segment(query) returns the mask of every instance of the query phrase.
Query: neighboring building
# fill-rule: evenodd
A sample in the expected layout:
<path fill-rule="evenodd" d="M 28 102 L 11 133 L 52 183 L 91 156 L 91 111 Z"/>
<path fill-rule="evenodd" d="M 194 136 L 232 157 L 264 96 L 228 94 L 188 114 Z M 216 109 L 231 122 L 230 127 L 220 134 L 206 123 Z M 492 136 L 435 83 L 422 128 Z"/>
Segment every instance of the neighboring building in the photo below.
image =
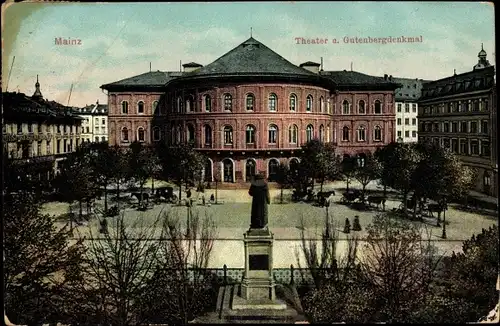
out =
<path fill-rule="evenodd" d="M 458 154 L 463 163 L 476 169 L 478 173 L 475 183 L 475 190 L 494 196 L 498 195 L 498 182 L 492 166 L 496 166 L 496 149 L 492 152 L 492 143 L 496 144 L 496 101 L 493 96 L 495 87 L 494 78 L 495 70 L 486 59 L 486 53 L 482 48 L 478 55 L 479 61 L 472 71 L 423 84 L 422 96 L 419 102 L 419 141 L 428 140 L 438 143 Z"/>
<path fill-rule="evenodd" d="M 418 100 L 421 94 L 422 84 L 430 81 L 425 81 L 421 79 L 399 78 L 392 78 L 393 81 L 402 85 L 403 86 L 395 90 L 396 120 L 396 140 L 399 142 L 418 142 Z"/>
<path fill-rule="evenodd" d="M 81 137 L 82 141 L 89 142 L 108 142 L 108 109 L 107 105 L 99 104 L 98 100 L 96 104 L 88 105 L 82 108 L 78 109 L 79 115 L 83 118 L 82 125 L 82 132 Z"/>
<path fill-rule="evenodd" d="M 67 153 L 74 151 L 80 142 L 81 118 L 70 108 L 53 101 L 44 100 L 40 91 L 40 86 L 37 76 L 36 90 L 32 98 L 22 93 L 8 92 L 2 93 L 3 119 L 3 145 L 4 155 L 20 166 L 36 168 L 39 172 L 38 177 L 42 180 L 49 180 L 58 169 L 58 162 L 63 159 Z"/>
<path fill-rule="evenodd" d="M 205 170 L 205 180 L 212 181 L 217 178 L 224 182 L 248 182 L 253 174 L 262 173 L 272 181 L 280 162 L 297 163 L 301 145 L 314 138 L 336 144 L 339 156 L 362 156 L 395 140 L 394 91 L 399 85 L 383 77 L 375 77 L 352 71 L 322 71 L 319 63 L 307 62 L 297 67 L 252 37 L 207 66 L 194 63 L 184 64 L 184 72 L 151 72 L 101 86 L 108 91 L 109 115 L 109 144 L 126 145 L 135 140 L 151 143 L 162 141 L 172 145 L 182 142 L 190 142 L 209 157 Z"/>

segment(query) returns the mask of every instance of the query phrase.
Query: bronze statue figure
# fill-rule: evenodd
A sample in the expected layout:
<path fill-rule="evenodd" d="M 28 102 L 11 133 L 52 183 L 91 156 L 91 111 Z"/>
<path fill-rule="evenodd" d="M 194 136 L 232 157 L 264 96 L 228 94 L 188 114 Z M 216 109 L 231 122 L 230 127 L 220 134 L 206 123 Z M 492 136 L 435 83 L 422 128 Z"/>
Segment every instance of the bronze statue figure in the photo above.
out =
<path fill-rule="evenodd" d="M 262 175 L 256 175 L 254 179 L 251 184 L 249 191 L 249 195 L 253 197 L 252 203 L 251 216 L 251 224 L 250 228 L 257 228 L 261 229 L 266 227 L 268 223 L 268 208 L 267 206 L 270 202 L 270 198 L 268 186 Z"/>

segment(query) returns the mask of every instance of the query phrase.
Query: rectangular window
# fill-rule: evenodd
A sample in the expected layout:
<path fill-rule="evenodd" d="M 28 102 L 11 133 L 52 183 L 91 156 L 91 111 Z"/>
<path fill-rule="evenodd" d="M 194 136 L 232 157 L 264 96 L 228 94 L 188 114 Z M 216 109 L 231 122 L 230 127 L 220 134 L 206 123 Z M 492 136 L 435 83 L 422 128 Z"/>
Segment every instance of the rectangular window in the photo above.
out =
<path fill-rule="evenodd" d="M 413 130 L 412 133 L 412 137 L 415 138 L 417 137 L 417 131 Z"/>
<path fill-rule="evenodd" d="M 490 152 L 490 142 L 485 140 L 481 141 L 481 155 L 489 157 L 491 153 Z"/>
<path fill-rule="evenodd" d="M 434 123 L 434 130 L 432 131 L 436 132 L 439 132 L 439 123 L 435 122 L 437 123 Z"/>
<path fill-rule="evenodd" d="M 402 108 L 402 104 L 400 103 L 398 103 L 397 106 L 397 112 L 401 112 Z"/>
<path fill-rule="evenodd" d="M 409 113 L 410 111 L 410 104 L 409 103 L 405 103 L 405 113 Z"/>
<path fill-rule="evenodd" d="M 467 144 L 467 140 L 465 139 L 460 139 L 460 154 L 463 155 L 467 155 L 468 153 Z"/>
<path fill-rule="evenodd" d="M 405 118 L 405 125 L 409 125 L 409 118 Z"/>
<path fill-rule="evenodd" d="M 61 140 L 59 139 L 57 140 L 56 153 L 59 154 L 61 153 Z"/>
<path fill-rule="evenodd" d="M 105 118 L 102 118 L 102 120 L 101 124 L 103 125 L 107 124 L 105 122 Z"/>
<path fill-rule="evenodd" d="M 467 123 L 466 121 L 462 121 L 461 123 L 460 121 L 460 132 L 462 133 L 466 133 L 468 132 Z"/>
<path fill-rule="evenodd" d="M 401 125 L 402 120 L 400 119 L 402 118 L 397 118 L 397 125 Z"/>
<path fill-rule="evenodd" d="M 402 131 L 397 131 L 397 134 L 398 138 L 401 138 L 402 134 Z"/>
<path fill-rule="evenodd" d="M 483 120 L 482 122 L 481 129 L 481 133 L 486 134 L 489 132 L 488 129 L 488 122 L 487 120 Z"/>
<path fill-rule="evenodd" d="M 443 125 L 443 132 L 449 132 L 449 124 L 448 122 L 444 122 Z"/>
<path fill-rule="evenodd" d="M 90 129 L 88 125 L 86 128 L 86 133 L 90 133 Z"/>
<path fill-rule="evenodd" d="M 67 139 L 63 139 L 63 152 L 66 152 L 67 148 Z"/>
<path fill-rule="evenodd" d="M 406 131 L 405 132 L 405 138 L 409 138 L 410 136 L 410 131 L 408 130 Z"/>
<path fill-rule="evenodd" d="M 443 147 L 447 149 L 450 147 L 450 139 L 448 138 L 444 138 L 443 141 Z"/>
<path fill-rule="evenodd" d="M 28 123 L 28 132 L 31 133 L 33 132 L 33 125 L 30 123 Z"/>
<path fill-rule="evenodd" d="M 37 144 L 37 155 L 40 156 L 42 155 L 42 141 L 38 141 Z"/>
<path fill-rule="evenodd" d="M 472 133 L 476 133 L 478 132 L 477 123 L 476 121 L 471 121 L 470 124 L 470 132 Z"/>
<path fill-rule="evenodd" d="M 417 119 L 416 118 L 412 118 L 412 125 L 414 125 L 414 127 L 417 123 Z"/>
<path fill-rule="evenodd" d="M 417 111 L 417 104 L 412 104 L 412 109 L 413 113 L 416 113 Z"/>
<path fill-rule="evenodd" d="M 49 155 L 51 154 L 51 142 L 49 141 L 47 141 L 46 146 L 46 154 Z"/>
<path fill-rule="evenodd" d="M 452 151 L 455 153 L 458 153 L 459 146 L 458 145 L 458 140 L 456 139 L 452 139 L 451 143 L 452 147 Z"/>
<path fill-rule="evenodd" d="M 478 140 L 471 140 L 470 143 L 470 150 L 472 155 L 479 155 L 479 144 Z"/>
<path fill-rule="evenodd" d="M 458 123 L 456 122 L 452 122 L 452 131 L 453 133 L 457 133 L 458 131 Z"/>

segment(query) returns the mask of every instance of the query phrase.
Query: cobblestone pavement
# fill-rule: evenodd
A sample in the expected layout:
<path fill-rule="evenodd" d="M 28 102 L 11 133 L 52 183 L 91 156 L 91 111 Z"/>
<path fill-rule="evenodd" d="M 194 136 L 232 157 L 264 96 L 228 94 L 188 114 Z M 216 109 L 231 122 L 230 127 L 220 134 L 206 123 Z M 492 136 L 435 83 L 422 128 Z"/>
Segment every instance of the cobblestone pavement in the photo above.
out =
<path fill-rule="evenodd" d="M 244 262 L 242 236 L 249 228 L 251 205 L 251 198 L 246 190 L 238 189 L 236 190 L 218 190 L 218 200 L 224 204 L 207 206 L 197 205 L 193 208 L 194 212 L 211 217 L 217 226 L 217 233 L 213 256 L 212 267 L 219 267 L 226 263 L 230 267 L 242 267 Z M 309 203 L 291 203 L 279 204 L 279 190 L 273 188 L 270 193 L 273 200 L 269 208 L 269 227 L 274 234 L 275 267 L 289 267 L 291 263 L 296 263 L 296 251 L 300 246 L 301 233 L 300 222 L 303 217 L 306 237 L 318 239 L 326 216 L 326 209 L 314 206 Z M 446 213 L 446 226 L 447 240 L 441 239 L 442 227 L 436 227 L 436 219 L 426 219 L 426 223 L 418 223 L 430 231 L 430 236 L 443 254 L 461 250 L 462 241 L 469 238 L 474 234 L 480 233 L 482 229 L 498 224 L 498 217 L 490 216 L 461 211 L 451 205 Z M 333 202 L 328 209 L 329 215 L 339 233 L 339 238 L 346 244 L 347 235 L 342 232 L 345 219 L 349 218 L 352 226 L 354 216 L 358 214 L 363 230 L 355 233 L 362 239 L 366 235 L 365 228 L 371 222 L 377 211 L 357 211 L 347 206 L 338 203 L 341 197 L 341 191 L 336 191 Z M 180 218 L 180 222 L 185 222 L 187 208 L 182 206 L 173 206 L 169 204 L 156 205 L 145 212 L 140 212 L 133 208 L 126 208 L 124 214 L 126 223 L 131 225 L 136 221 L 150 226 L 162 212 L 169 212 Z M 68 212 L 68 204 L 62 203 L 50 203 L 44 207 L 44 212 L 49 214 L 60 215 Z M 98 222 L 94 219 L 77 227 L 79 234 L 88 236 L 90 226 L 94 235 L 98 236 Z M 392 197 L 386 204 L 386 210 L 398 207 L 401 202 Z M 326 190 L 343 187 L 345 183 L 325 185 Z M 285 198 L 290 197 L 290 190 L 285 190 Z M 102 207 L 103 201 L 97 201 L 97 207 Z M 377 189 L 377 185 L 371 185 L 368 189 Z M 211 191 L 205 193 L 206 198 L 210 197 Z M 350 187 L 359 187 L 355 183 Z M 79 211 L 76 205 L 74 212 Z M 112 228 L 112 217 L 109 224 Z M 199 194 L 194 193 L 194 199 Z"/>

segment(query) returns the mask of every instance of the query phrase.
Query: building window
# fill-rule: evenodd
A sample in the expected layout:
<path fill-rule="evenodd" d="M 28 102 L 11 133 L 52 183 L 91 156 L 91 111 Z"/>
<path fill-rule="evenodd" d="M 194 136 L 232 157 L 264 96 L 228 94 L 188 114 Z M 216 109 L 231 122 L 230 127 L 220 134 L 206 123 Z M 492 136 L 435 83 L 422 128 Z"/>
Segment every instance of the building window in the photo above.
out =
<path fill-rule="evenodd" d="M 402 119 L 401 118 L 397 118 L 397 125 L 401 125 L 402 123 Z"/>
<path fill-rule="evenodd" d="M 409 125 L 409 118 L 405 118 L 405 125 Z"/>
<path fill-rule="evenodd" d="M 365 108 L 365 102 L 362 100 L 360 100 L 358 104 L 358 110 L 359 114 L 364 114 L 366 113 Z"/>
<path fill-rule="evenodd" d="M 190 112 L 194 111 L 194 109 L 193 105 L 194 101 L 192 97 L 193 96 L 188 96 L 188 97 L 186 101 L 186 112 Z"/>
<path fill-rule="evenodd" d="M 137 113 L 139 114 L 143 114 L 144 112 L 144 103 L 143 101 L 139 101 L 137 105 Z"/>
<path fill-rule="evenodd" d="M 411 131 L 407 130 L 405 132 L 405 138 L 409 138 L 410 136 L 410 132 Z"/>
<path fill-rule="evenodd" d="M 37 127 L 37 131 L 38 133 L 42 133 L 42 124 L 40 123 L 38 123 Z"/>
<path fill-rule="evenodd" d="M 246 128 L 246 142 L 247 144 L 251 144 L 255 143 L 255 127 L 251 125 L 248 125 Z"/>
<path fill-rule="evenodd" d="M 412 112 L 415 113 L 417 112 L 417 104 L 412 104 Z"/>
<path fill-rule="evenodd" d="M 365 141 L 366 139 L 365 135 L 366 137 L 365 131 L 366 131 L 364 126 L 360 126 L 358 129 L 358 141 Z"/>
<path fill-rule="evenodd" d="M 159 115 L 160 113 L 160 111 L 158 107 L 158 103 L 159 103 L 158 101 L 154 101 L 152 104 L 152 111 L 154 115 Z"/>
<path fill-rule="evenodd" d="M 467 133 L 468 132 L 467 123 L 466 121 L 462 121 L 461 123 L 460 121 L 460 132 L 465 133 Z"/>
<path fill-rule="evenodd" d="M 278 172 L 279 164 L 278 160 L 274 159 L 270 159 L 268 165 L 268 180 L 271 182 L 273 182 L 277 180 L 277 176 Z"/>
<path fill-rule="evenodd" d="M 105 142 L 105 137 L 103 137 L 105 136 L 101 137 L 101 142 Z M 78 142 L 78 139 L 77 140 Z"/>
<path fill-rule="evenodd" d="M 470 133 L 477 133 L 478 131 L 478 125 L 477 121 L 471 121 L 470 124 Z"/>
<path fill-rule="evenodd" d="M 289 143 L 292 144 L 297 144 L 298 142 L 298 127 L 295 125 L 293 125 L 289 127 Z"/>
<path fill-rule="evenodd" d="M 322 125 L 320 125 L 319 132 L 319 140 L 322 142 L 324 142 L 324 126 Z"/>
<path fill-rule="evenodd" d="M 398 113 L 402 112 L 402 105 L 403 104 L 399 103 L 397 105 L 397 111 Z"/>
<path fill-rule="evenodd" d="M 409 113 L 410 111 L 410 104 L 409 103 L 405 103 L 405 113 Z"/>
<path fill-rule="evenodd" d="M 415 138 L 417 137 L 417 131 L 413 130 L 412 133 L 412 137 Z"/>
<path fill-rule="evenodd" d="M 443 125 L 443 132 L 447 132 L 445 133 L 449 132 L 449 124 L 448 122 L 444 122 Z"/>
<path fill-rule="evenodd" d="M 254 109 L 254 105 L 255 99 L 253 95 L 252 94 L 248 94 L 246 97 L 246 110 L 249 111 L 253 111 Z"/>
<path fill-rule="evenodd" d="M 376 141 L 380 141 L 382 140 L 382 136 L 381 127 L 379 126 L 375 126 L 374 133 L 374 140 Z"/>
<path fill-rule="evenodd" d="M 204 136 L 205 146 L 207 146 L 211 147 L 212 143 L 212 129 L 209 125 L 205 125 L 204 130 Z"/>
<path fill-rule="evenodd" d="M 346 100 L 344 100 L 342 104 L 342 106 L 343 114 L 347 114 L 346 115 L 350 114 L 350 105 L 348 101 Z"/>
<path fill-rule="evenodd" d="M 448 138 L 444 138 L 443 141 L 443 146 L 445 149 L 449 149 L 450 147 L 450 139 Z"/>
<path fill-rule="evenodd" d="M 189 124 L 187 126 L 187 142 L 190 143 L 194 143 L 195 141 L 195 130 L 193 125 Z"/>
<path fill-rule="evenodd" d="M 49 155 L 51 154 L 51 143 L 49 139 L 46 144 L 46 154 Z"/>
<path fill-rule="evenodd" d="M 95 138 L 95 142 L 99 142 L 99 137 L 96 136 Z"/>
<path fill-rule="evenodd" d="M 312 108 L 312 105 L 313 99 L 311 95 L 309 95 L 308 97 L 307 95 L 306 104 L 306 110 L 307 112 L 311 112 Z"/>
<path fill-rule="evenodd" d="M 491 177 L 487 171 L 485 171 L 483 176 L 483 180 L 484 186 L 488 186 L 487 187 L 491 186 Z"/>
<path fill-rule="evenodd" d="M 397 131 L 397 137 L 400 138 L 401 138 L 402 135 L 402 131 Z"/>
<path fill-rule="evenodd" d="M 294 94 L 290 95 L 290 97 L 289 101 L 290 101 L 289 105 L 290 111 L 296 111 L 296 108 L 297 98 L 295 94 Z"/>
<path fill-rule="evenodd" d="M 145 135 L 144 128 L 140 127 L 138 129 L 137 138 L 139 142 L 144 142 L 145 140 Z"/>
<path fill-rule="evenodd" d="M 323 97 L 320 97 L 320 112 L 322 113 L 326 112 L 324 110 L 324 101 Z"/>
<path fill-rule="evenodd" d="M 32 123 L 29 123 L 27 124 L 28 128 L 28 133 L 33 133 L 33 127 Z"/>
<path fill-rule="evenodd" d="M 105 118 L 102 118 L 101 123 L 103 125 L 107 124 L 106 123 Z"/>
<path fill-rule="evenodd" d="M 381 102 L 378 100 L 376 100 L 374 105 L 375 109 L 374 110 L 375 114 L 380 114 L 382 113 Z"/>
<path fill-rule="evenodd" d="M 128 114 L 128 103 L 127 101 L 123 101 L 122 104 L 122 114 Z"/>
<path fill-rule="evenodd" d="M 276 144 L 277 142 L 277 137 L 278 129 L 276 125 L 270 125 L 269 128 L 268 134 L 269 138 L 268 141 L 270 144 Z"/>
<path fill-rule="evenodd" d="M 465 155 L 469 154 L 468 153 L 467 144 L 467 140 L 465 139 L 460 139 L 460 154 Z"/>
<path fill-rule="evenodd" d="M 458 131 L 458 123 L 456 122 L 452 122 L 452 131 L 453 133 L 457 133 Z"/>
<path fill-rule="evenodd" d="M 455 153 L 458 153 L 459 152 L 459 148 L 458 141 L 457 139 L 452 139 L 451 142 L 452 151 Z"/>
<path fill-rule="evenodd" d="M 313 135 L 314 129 L 312 125 L 308 125 L 306 128 L 306 141 L 309 142 L 313 139 Z"/>
<path fill-rule="evenodd" d="M 479 144 L 478 140 L 470 140 L 470 154 L 475 155 L 479 155 Z"/>
<path fill-rule="evenodd" d="M 154 127 L 153 130 L 153 140 L 155 141 L 159 141 L 161 137 L 160 132 L 160 128 L 158 127 Z"/>
<path fill-rule="evenodd" d="M 62 140 L 58 139 L 56 145 L 57 145 L 56 148 L 56 153 L 59 154 L 61 153 L 61 141 Z"/>
<path fill-rule="evenodd" d="M 488 122 L 487 120 L 483 120 L 481 123 L 481 133 L 486 134 L 488 134 L 489 130 L 488 132 Z"/>
<path fill-rule="evenodd" d="M 349 141 L 349 132 L 350 134 L 349 130 L 349 127 L 345 126 L 344 126 L 342 130 L 342 140 L 345 141 Z"/>
<path fill-rule="evenodd" d="M 231 126 L 228 126 L 224 127 L 224 143 L 225 145 L 229 145 L 233 144 L 233 130 Z"/>
<path fill-rule="evenodd" d="M 417 125 L 417 119 L 416 118 L 412 118 L 412 125 L 415 125 L 413 126 Z"/>
<path fill-rule="evenodd" d="M 211 97 L 209 95 L 205 95 L 204 106 L 205 104 L 205 111 L 207 112 L 211 112 Z"/>
<path fill-rule="evenodd" d="M 22 123 L 17 123 L 17 133 L 20 134 L 22 133 Z"/>
<path fill-rule="evenodd" d="M 435 122 L 434 124 L 434 128 L 433 131 L 435 132 L 439 132 L 439 123 Z"/>
<path fill-rule="evenodd" d="M 479 112 L 479 101 L 477 100 L 475 100 L 473 104 L 473 111 L 477 112 L 478 110 Z"/>
<path fill-rule="evenodd" d="M 232 111 L 232 96 L 229 94 L 225 94 L 224 97 L 224 109 L 227 111 Z"/>
<path fill-rule="evenodd" d="M 90 133 L 90 130 L 89 126 L 86 126 L 86 133 Z"/>
<path fill-rule="evenodd" d="M 453 109 L 453 104 L 452 102 L 448 102 L 447 105 L 447 113 L 451 113 Z"/>
<path fill-rule="evenodd" d="M 129 140 L 129 133 L 127 128 L 125 127 L 123 127 L 121 133 L 121 138 L 122 142 L 128 142 Z"/>
<path fill-rule="evenodd" d="M 481 155 L 489 157 L 491 153 L 490 150 L 490 142 L 486 140 L 482 140 L 484 141 L 481 141 Z"/>

